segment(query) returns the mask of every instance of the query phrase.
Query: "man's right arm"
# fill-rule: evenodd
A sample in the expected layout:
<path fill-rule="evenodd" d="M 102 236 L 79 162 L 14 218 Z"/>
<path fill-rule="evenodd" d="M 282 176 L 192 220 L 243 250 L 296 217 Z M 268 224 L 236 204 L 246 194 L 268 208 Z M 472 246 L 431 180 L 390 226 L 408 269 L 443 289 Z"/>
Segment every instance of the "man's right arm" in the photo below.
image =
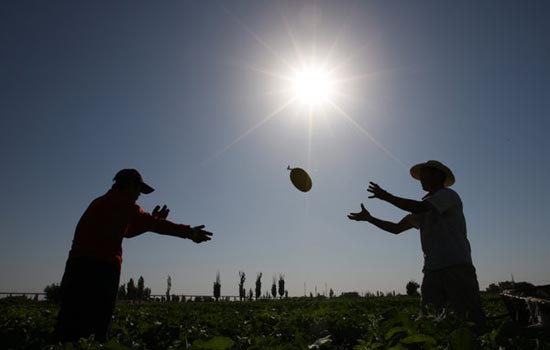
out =
<path fill-rule="evenodd" d="M 365 221 L 370 223 L 385 231 L 395 234 L 398 234 L 402 232 L 411 228 L 416 227 L 410 215 L 408 215 L 402 219 L 399 223 L 395 223 L 379 219 L 372 216 L 368 210 L 361 203 L 361 211 L 357 213 L 350 213 L 348 216 L 349 219 L 357 221 Z"/>
<path fill-rule="evenodd" d="M 188 225 L 182 224 L 178 224 L 162 218 L 155 217 L 139 208 L 128 230 L 126 237 L 132 237 L 145 232 L 149 231 L 164 235 L 167 235 L 176 237 L 189 239 L 197 243 L 210 240 L 212 233 L 204 230 L 204 225 L 192 228 Z"/>
<path fill-rule="evenodd" d="M 399 234 L 405 231 L 414 227 L 414 226 L 410 221 L 406 215 L 399 223 L 395 223 L 378 219 L 379 218 L 372 217 L 366 221 L 376 226 L 381 229 L 394 234 Z"/>

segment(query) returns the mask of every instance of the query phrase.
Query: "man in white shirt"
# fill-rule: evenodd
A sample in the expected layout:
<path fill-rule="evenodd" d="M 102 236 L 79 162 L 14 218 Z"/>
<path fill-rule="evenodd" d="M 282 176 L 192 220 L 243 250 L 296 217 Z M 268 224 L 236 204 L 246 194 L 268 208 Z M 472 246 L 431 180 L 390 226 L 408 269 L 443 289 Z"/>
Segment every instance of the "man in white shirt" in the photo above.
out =
<path fill-rule="evenodd" d="M 429 193 L 420 201 L 397 197 L 389 193 L 376 184 L 371 182 L 367 191 L 373 194 L 368 198 L 378 198 L 410 213 L 397 223 L 381 220 L 372 216 L 361 203 L 361 212 L 348 214 L 349 220 L 366 221 L 390 233 L 397 234 L 412 228 L 419 229 L 424 258 L 423 277 L 421 290 L 422 298 L 422 310 L 426 310 L 426 305 L 432 305 L 437 309 L 449 308 L 462 318 L 475 322 L 479 330 L 484 325 L 484 316 L 482 311 L 476 272 L 471 260 L 471 252 L 461 200 L 457 193 L 449 188 L 455 181 L 454 175 L 448 167 L 437 161 L 432 160 L 413 166 L 410 171 L 413 178 L 421 181 L 422 188 Z"/>

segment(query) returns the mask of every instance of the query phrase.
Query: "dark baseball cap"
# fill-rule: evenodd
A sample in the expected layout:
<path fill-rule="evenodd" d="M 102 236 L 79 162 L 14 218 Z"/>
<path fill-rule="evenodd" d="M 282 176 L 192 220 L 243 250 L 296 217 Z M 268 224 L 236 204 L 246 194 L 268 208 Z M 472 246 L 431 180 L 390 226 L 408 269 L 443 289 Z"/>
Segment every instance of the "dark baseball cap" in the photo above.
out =
<path fill-rule="evenodd" d="M 139 172 L 135 169 L 121 169 L 115 176 L 113 180 L 117 183 L 126 184 L 137 183 L 141 185 L 140 193 L 148 194 L 154 191 L 154 189 L 143 181 L 143 178 Z"/>

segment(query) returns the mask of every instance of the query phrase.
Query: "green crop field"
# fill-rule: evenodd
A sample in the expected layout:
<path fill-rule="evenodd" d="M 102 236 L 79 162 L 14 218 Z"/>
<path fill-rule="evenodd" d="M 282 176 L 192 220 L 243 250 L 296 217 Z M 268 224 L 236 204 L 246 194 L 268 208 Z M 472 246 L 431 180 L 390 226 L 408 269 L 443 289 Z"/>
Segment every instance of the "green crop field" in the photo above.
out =
<path fill-rule="evenodd" d="M 105 344 L 99 344 L 92 339 L 81 339 L 79 344 L 52 344 L 50 340 L 57 311 L 56 305 L 19 298 L 0 299 L 0 349 L 7 349 L 152 349 L 352 349 L 356 350 L 379 349 L 464 349 L 550 349 L 550 335 L 541 333 L 527 333 L 517 328 L 508 317 L 488 320 L 486 332 L 478 337 L 471 330 L 471 325 L 456 319 L 451 315 L 430 315 L 419 317 L 418 312 L 419 299 L 406 297 L 315 300 L 280 300 L 264 301 L 119 304 L 115 312 L 111 340 Z M 507 312 L 498 297 L 487 297 L 483 298 L 487 316 L 501 315 Z"/>

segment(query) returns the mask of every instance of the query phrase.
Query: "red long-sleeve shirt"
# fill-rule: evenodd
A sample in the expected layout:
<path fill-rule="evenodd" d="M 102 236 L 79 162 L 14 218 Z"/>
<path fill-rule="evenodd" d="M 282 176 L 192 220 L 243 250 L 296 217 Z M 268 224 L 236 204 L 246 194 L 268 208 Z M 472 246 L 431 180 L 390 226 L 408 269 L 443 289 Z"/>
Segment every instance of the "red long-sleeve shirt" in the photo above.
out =
<path fill-rule="evenodd" d="M 164 234 L 175 234 L 182 231 L 182 227 L 189 227 L 186 225 L 176 224 L 170 221 L 153 217 L 150 213 L 145 212 L 130 196 L 117 189 L 111 189 L 104 195 L 94 200 L 83 214 L 76 228 L 69 256 L 70 258 L 83 256 L 90 257 L 116 265 L 120 268 L 122 264 L 122 238 L 134 237 L 148 231 Z"/>

